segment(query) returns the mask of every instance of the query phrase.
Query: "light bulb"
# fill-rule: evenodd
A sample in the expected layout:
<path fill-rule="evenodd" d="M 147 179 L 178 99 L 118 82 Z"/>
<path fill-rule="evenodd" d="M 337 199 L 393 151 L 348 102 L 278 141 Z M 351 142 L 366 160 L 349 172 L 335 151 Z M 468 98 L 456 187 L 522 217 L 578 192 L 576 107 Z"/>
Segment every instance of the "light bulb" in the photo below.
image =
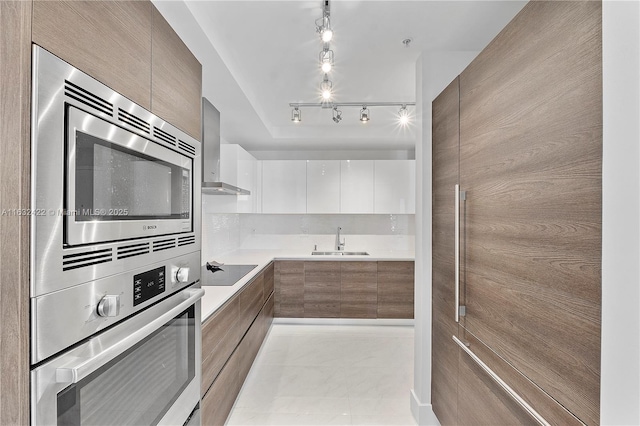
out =
<path fill-rule="evenodd" d="M 328 28 L 327 28 L 322 31 L 322 41 L 326 43 L 327 42 L 329 42 L 332 38 L 332 34 L 333 36 L 332 30 Z"/>
<path fill-rule="evenodd" d="M 404 125 L 408 123 L 409 121 L 409 117 L 407 115 L 404 115 L 400 116 L 400 123 Z"/>
<path fill-rule="evenodd" d="M 399 114 L 399 118 L 400 124 L 404 125 L 408 124 L 409 120 L 409 114 L 407 108 L 406 110 L 406 106 L 403 105 L 400 110 L 398 114 Z"/>
<path fill-rule="evenodd" d="M 331 98 L 331 91 L 328 89 L 326 89 L 322 91 L 322 95 L 323 99 L 327 100 Z"/>
<path fill-rule="evenodd" d="M 321 68 L 324 73 L 327 73 L 331 71 L 332 66 L 330 61 L 328 60 L 324 60 L 322 64 Z"/>

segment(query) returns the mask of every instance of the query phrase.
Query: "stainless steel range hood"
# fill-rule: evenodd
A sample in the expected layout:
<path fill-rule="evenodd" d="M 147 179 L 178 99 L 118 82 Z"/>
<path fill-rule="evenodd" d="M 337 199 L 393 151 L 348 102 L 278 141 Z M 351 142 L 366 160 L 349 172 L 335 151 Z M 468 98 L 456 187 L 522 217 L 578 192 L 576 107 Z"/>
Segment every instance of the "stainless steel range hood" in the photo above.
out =
<path fill-rule="evenodd" d="M 202 192 L 206 194 L 229 195 L 249 195 L 250 191 L 221 181 L 220 168 L 220 112 L 203 96 L 202 104 Z"/>

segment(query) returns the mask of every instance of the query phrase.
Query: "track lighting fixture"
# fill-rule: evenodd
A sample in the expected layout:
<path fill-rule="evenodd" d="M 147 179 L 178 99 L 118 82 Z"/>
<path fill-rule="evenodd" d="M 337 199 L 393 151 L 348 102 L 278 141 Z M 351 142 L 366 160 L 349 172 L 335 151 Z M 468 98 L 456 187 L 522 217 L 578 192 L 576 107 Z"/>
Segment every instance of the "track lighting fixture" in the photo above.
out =
<path fill-rule="evenodd" d="M 334 59 L 333 51 L 329 49 L 327 45 L 320 53 L 319 59 L 322 71 L 326 74 L 331 71 L 333 65 Z"/>
<path fill-rule="evenodd" d="M 301 122 L 301 112 L 298 107 L 295 107 L 292 111 L 292 116 L 291 121 L 295 122 L 293 123 L 297 123 Z"/>
<path fill-rule="evenodd" d="M 339 123 L 342 119 L 342 111 L 337 109 L 339 108 L 336 106 L 334 106 L 333 111 L 333 120 L 335 123 Z"/>
<path fill-rule="evenodd" d="M 324 43 L 331 41 L 333 34 L 331 27 L 330 20 L 330 9 L 328 0 L 323 0 L 323 16 L 316 21 L 316 30 L 319 34 L 321 38 Z"/>
<path fill-rule="evenodd" d="M 370 120 L 370 116 L 369 109 L 365 106 L 367 105 L 363 105 L 362 109 L 360 111 L 360 121 L 364 123 L 368 122 Z"/>
<path fill-rule="evenodd" d="M 331 97 L 332 93 L 332 83 L 328 78 L 328 76 L 325 72 L 324 78 L 321 84 L 321 92 L 323 101 L 329 101 Z"/>
<path fill-rule="evenodd" d="M 405 125 L 409 122 L 409 114 L 406 105 L 402 105 L 398 113 L 399 117 L 400 124 Z"/>

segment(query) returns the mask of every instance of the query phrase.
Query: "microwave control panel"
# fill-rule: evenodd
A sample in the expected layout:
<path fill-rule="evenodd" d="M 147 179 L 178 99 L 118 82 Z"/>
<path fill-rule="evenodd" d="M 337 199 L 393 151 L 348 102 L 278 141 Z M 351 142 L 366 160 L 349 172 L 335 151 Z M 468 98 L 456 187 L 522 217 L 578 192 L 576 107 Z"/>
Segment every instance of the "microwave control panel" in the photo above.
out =
<path fill-rule="evenodd" d="M 164 292 L 166 287 L 165 282 L 166 273 L 165 266 L 164 266 L 138 274 L 133 276 L 133 307 L 148 300 Z"/>

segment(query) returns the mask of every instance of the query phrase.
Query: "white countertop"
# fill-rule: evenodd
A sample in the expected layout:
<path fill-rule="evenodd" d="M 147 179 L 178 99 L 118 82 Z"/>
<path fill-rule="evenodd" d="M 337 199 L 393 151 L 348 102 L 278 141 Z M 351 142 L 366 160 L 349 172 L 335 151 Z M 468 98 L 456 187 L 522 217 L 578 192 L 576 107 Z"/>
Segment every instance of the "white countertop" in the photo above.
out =
<path fill-rule="evenodd" d="M 398 261 L 413 261 L 415 257 L 413 251 L 384 251 L 380 250 L 366 251 L 370 254 L 360 256 L 354 255 L 347 256 L 335 255 L 312 255 L 308 251 L 303 253 L 298 250 L 251 250 L 241 249 L 219 256 L 214 259 L 203 259 L 207 261 L 215 260 L 227 264 L 257 264 L 257 267 L 232 286 L 204 286 L 205 294 L 202 299 L 201 310 L 201 318 L 203 322 L 216 311 L 273 260 L 303 260 L 326 261 L 383 261 L 387 260 Z"/>

